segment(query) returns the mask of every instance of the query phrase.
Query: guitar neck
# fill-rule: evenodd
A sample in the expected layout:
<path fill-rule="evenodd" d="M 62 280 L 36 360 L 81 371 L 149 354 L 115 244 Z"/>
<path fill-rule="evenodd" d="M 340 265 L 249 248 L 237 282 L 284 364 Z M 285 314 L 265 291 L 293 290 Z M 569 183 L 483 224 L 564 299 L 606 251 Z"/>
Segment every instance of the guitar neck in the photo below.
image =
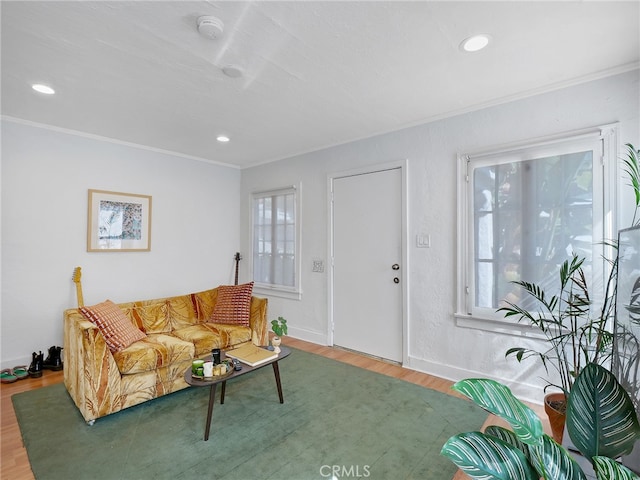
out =
<path fill-rule="evenodd" d="M 84 306 L 84 302 L 83 297 L 81 281 L 81 267 L 76 267 L 74 270 L 73 280 L 76 286 L 76 292 L 78 307 L 79 308 Z"/>
<path fill-rule="evenodd" d="M 235 259 L 235 285 L 238 285 L 239 262 L 241 259 L 240 252 L 236 252 L 234 259 Z"/>
<path fill-rule="evenodd" d="M 84 302 L 83 297 L 82 288 L 80 283 L 77 283 L 76 286 L 76 291 L 78 307 L 82 307 L 84 306 Z"/>

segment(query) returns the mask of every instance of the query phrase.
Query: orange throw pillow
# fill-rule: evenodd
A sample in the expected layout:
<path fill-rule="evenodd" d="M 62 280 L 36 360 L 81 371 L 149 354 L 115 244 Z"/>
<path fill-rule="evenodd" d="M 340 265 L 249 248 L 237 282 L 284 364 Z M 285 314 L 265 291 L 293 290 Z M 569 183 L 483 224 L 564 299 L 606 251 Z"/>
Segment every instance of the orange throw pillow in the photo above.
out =
<path fill-rule="evenodd" d="M 111 352 L 115 353 L 120 351 L 137 341 L 144 339 L 146 335 L 132 324 L 128 318 L 118 306 L 109 300 L 89 307 L 80 307 L 79 310 L 86 318 L 97 326 Z"/>
<path fill-rule="evenodd" d="M 217 300 L 212 315 L 208 321 L 214 323 L 240 325 L 248 327 L 250 324 L 250 310 L 252 291 L 254 282 L 244 284 L 231 286 L 219 286 Z"/>

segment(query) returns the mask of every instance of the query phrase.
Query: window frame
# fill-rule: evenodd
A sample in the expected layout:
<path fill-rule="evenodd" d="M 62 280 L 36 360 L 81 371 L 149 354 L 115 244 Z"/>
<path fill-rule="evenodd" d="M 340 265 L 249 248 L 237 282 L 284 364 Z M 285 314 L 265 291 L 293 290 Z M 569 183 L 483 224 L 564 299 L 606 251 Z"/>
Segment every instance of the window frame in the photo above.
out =
<path fill-rule="evenodd" d="M 265 190 L 256 191 L 251 193 L 251 236 L 250 240 L 251 250 L 251 278 L 254 283 L 253 291 L 260 294 L 299 300 L 302 294 L 301 283 L 301 249 L 300 206 L 300 185 L 292 185 Z M 256 200 L 274 196 L 290 194 L 293 193 L 295 243 L 294 250 L 294 286 L 289 286 L 260 282 L 256 281 L 254 277 L 256 253 L 255 249 L 256 221 L 256 213 L 255 204 Z"/>
<path fill-rule="evenodd" d="M 509 163 L 508 156 L 515 158 L 512 162 L 577 151 L 587 143 L 597 143 L 593 158 L 593 245 L 592 261 L 593 278 L 608 278 L 610 267 L 605 258 L 613 258 L 613 248 L 604 239 L 613 239 L 616 226 L 615 210 L 617 194 L 617 171 L 618 131 L 617 123 L 490 148 L 458 155 L 458 168 L 457 271 L 455 320 L 458 326 L 522 335 L 537 335 L 528 325 L 519 323 L 516 319 L 506 318 L 492 309 L 475 307 L 475 274 L 473 182 L 473 169 L 483 166 Z M 602 300 L 604 286 L 599 284 L 592 287 L 596 303 Z M 596 198 L 601 198 L 600 202 L 596 203 Z"/>

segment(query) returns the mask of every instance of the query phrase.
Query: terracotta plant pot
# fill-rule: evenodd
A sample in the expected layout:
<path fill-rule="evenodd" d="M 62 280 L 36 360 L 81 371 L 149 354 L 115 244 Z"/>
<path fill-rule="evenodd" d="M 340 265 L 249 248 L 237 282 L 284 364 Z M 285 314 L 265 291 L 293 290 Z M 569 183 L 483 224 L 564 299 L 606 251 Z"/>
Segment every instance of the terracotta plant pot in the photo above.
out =
<path fill-rule="evenodd" d="M 567 401 L 564 393 L 552 393 L 545 396 L 544 403 L 545 411 L 549 419 L 553 439 L 561 446 L 566 418 L 566 411 Z"/>

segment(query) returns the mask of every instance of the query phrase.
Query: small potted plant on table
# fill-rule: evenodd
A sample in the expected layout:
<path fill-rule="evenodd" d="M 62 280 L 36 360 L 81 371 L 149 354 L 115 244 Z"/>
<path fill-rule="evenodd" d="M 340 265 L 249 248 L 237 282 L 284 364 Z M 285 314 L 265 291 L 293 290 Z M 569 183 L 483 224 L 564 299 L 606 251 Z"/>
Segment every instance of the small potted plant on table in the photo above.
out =
<path fill-rule="evenodd" d="M 272 330 L 275 335 L 271 341 L 272 345 L 274 348 L 274 352 L 280 353 L 281 337 L 287 334 L 287 320 L 280 316 L 278 319 L 271 320 Z"/>

